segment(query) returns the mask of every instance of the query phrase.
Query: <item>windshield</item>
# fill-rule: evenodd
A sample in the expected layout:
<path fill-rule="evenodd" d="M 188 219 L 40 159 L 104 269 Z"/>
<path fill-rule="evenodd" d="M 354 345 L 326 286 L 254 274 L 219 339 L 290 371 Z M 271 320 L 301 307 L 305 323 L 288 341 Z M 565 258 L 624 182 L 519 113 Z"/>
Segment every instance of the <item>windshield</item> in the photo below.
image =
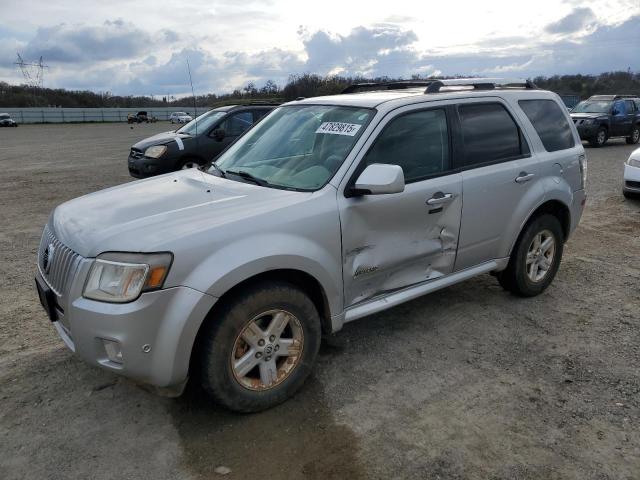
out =
<path fill-rule="evenodd" d="M 611 105 L 611 101 L 587 101 L 589 100 L 581 102 L 573 108 L 572 113 L 608 113 L 610 109 Z"/>
<path fill-rule="evenodd" d="M 182 133 L 191 135 L 195 135 L 198 132 L 202 133 L 209 130 L 212 125 L 225 116 L 226 112 L 222 111 L 216 111 L 212 110 L 201 115 L 189 122 L 179 129 L 178 128 L 177 133 Z"/>
<path fill-rule="evenodd" d="M 222 170 L 229 173 L 238 172 L 249 175 L 266 183 L 270 186 L 300 190 L 315 190 L 325 185 L 338 169 L 365 128 L 373 114 L 372 109 L 321 105 L 279 107 L 265 118 L 220 156 L 216 163 Z M 212 167 L 209 173 L 215 173 Z"/>

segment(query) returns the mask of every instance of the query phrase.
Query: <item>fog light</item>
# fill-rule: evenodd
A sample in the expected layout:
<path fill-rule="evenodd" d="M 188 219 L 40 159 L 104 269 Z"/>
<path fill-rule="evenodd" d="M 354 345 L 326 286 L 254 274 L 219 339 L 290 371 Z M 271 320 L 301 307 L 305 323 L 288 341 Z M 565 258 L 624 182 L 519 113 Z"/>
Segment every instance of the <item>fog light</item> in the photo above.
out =
<path fill-rule="evenodd" d="M 105 351 L 109 360 L 114 363 L 123 364 L 123 359 L 122 352 L 120 343 L 116 341 L 106 340 L 107 339 L 102 339 Z"/>

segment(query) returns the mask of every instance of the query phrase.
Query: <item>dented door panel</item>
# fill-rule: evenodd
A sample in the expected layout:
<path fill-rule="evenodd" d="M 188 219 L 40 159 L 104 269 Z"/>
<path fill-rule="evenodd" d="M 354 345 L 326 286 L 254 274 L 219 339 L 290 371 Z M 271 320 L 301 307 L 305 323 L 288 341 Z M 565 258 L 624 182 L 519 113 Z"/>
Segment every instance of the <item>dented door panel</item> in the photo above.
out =
<path fill-rule="evenodd" d="M 455 261 L 462 206 L 462 174 L 452 174 L 441 177 L 408 184 L 402 193 L 386 195 L 369 195 L 351 198 L 342 198 L 340 210 L 343 246 L 343 270 L 346 307 L 386 293 L 439 277 L 452 272 Z M 426 201 L 439 193 L 453 195 L 448 203 L 431 206 Z"/>

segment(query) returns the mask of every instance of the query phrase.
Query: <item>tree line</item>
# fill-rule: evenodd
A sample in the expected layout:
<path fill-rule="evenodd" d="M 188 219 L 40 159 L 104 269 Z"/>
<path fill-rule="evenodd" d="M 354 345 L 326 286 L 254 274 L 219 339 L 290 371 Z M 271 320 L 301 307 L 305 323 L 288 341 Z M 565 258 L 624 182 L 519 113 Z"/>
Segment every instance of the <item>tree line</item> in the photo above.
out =
<path fill-rule="evenodd" d="M 54 107 L 105 108 L 178 107 L 194 107 L 194 98 L 190 96 L 182 98 L 114 95 L 108 92 L 79 91 L 62 89 L 36 88 L 25 85 L 10 85 L 5 82 L 0 82 L 0 107 Z M 271 80 L 259 87 L 253 82 L 228 94 L 209 94 L 196 96 L 195 101 L 198 107 L 213 107 L 224 104 L 249 102 L 256 100 L 262 100 L 278 102 L 291 100 L 301 97 L 308 97 L 335 94 L 354 83 L 395 81 L 401 79 L 386 77 L 371 78 L 338 76 L 322 76 L 314 74 L 290 75 L 286 84 L 281 87 Z M 595 94 L 630 94 L 640 96 L 640 73 L 619 71 L 602 73 L 598 75 L 557 75 L 549 77 L 540 76 L 531 79 L 537 86 L 560 94 L 577 95 L 583 99 Z M 430 79 L 414 75 L 411 80 Z"/>

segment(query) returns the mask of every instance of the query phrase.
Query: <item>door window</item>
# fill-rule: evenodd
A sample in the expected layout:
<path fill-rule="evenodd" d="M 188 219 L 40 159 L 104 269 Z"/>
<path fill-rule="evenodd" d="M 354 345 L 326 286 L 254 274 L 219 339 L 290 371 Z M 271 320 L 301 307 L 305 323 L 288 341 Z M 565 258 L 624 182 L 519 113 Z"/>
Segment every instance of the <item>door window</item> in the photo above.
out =
<path fill-rule="evenodd" d="M 474 166 L 519 158 L 530 153 L 528 147 L 516 123 L 506 109 L 499 103 L 462 104 L 458 108 L 460 118 L 465 154 L 461 166 L 466 167 Z"/>
<path fill-rule="evenodd" d="M 627 111 L 626 112 L 625 102 L 623 101 L 615 101 L 613 105 L 612 111 L 614 116 L 622 115 L 626 115 Z"/>
<path fill-rule="evenodd" d="M 233 114 L 227 119 L 224 122 L 221 128 L 224 129 L 227 136 L 238 136 L 245 132 L 253 123 L 253 115 L 251 111 L 244 111 Z"/>
<path fill-rule="evenodd" d="M 635 112 L 635 105 L 633 101 L 631 100 L 625 100 L 626 110 L 628 113 L 632 113 Z"/>
<path fill-rule="evenodd" d="M 552 100 L 541 100 L 520 100 L 518 103 L 532 124 L 542 142 L 545 149 L 549 152 L 573 148 L 575 143 L 571 128 L 564 114 L 556 102 Z"/>
<path fill-rule="evenodd" d="M 400 165 L 403 169 L 406 183 L 408 183 L 446 171 L 449 167 L 449 138 L 445 111 L 440 109 L 415 112 L 403 115 L 394 119 L 387 125 L 365 157 L 365 165 L 376 163 Z"/>

